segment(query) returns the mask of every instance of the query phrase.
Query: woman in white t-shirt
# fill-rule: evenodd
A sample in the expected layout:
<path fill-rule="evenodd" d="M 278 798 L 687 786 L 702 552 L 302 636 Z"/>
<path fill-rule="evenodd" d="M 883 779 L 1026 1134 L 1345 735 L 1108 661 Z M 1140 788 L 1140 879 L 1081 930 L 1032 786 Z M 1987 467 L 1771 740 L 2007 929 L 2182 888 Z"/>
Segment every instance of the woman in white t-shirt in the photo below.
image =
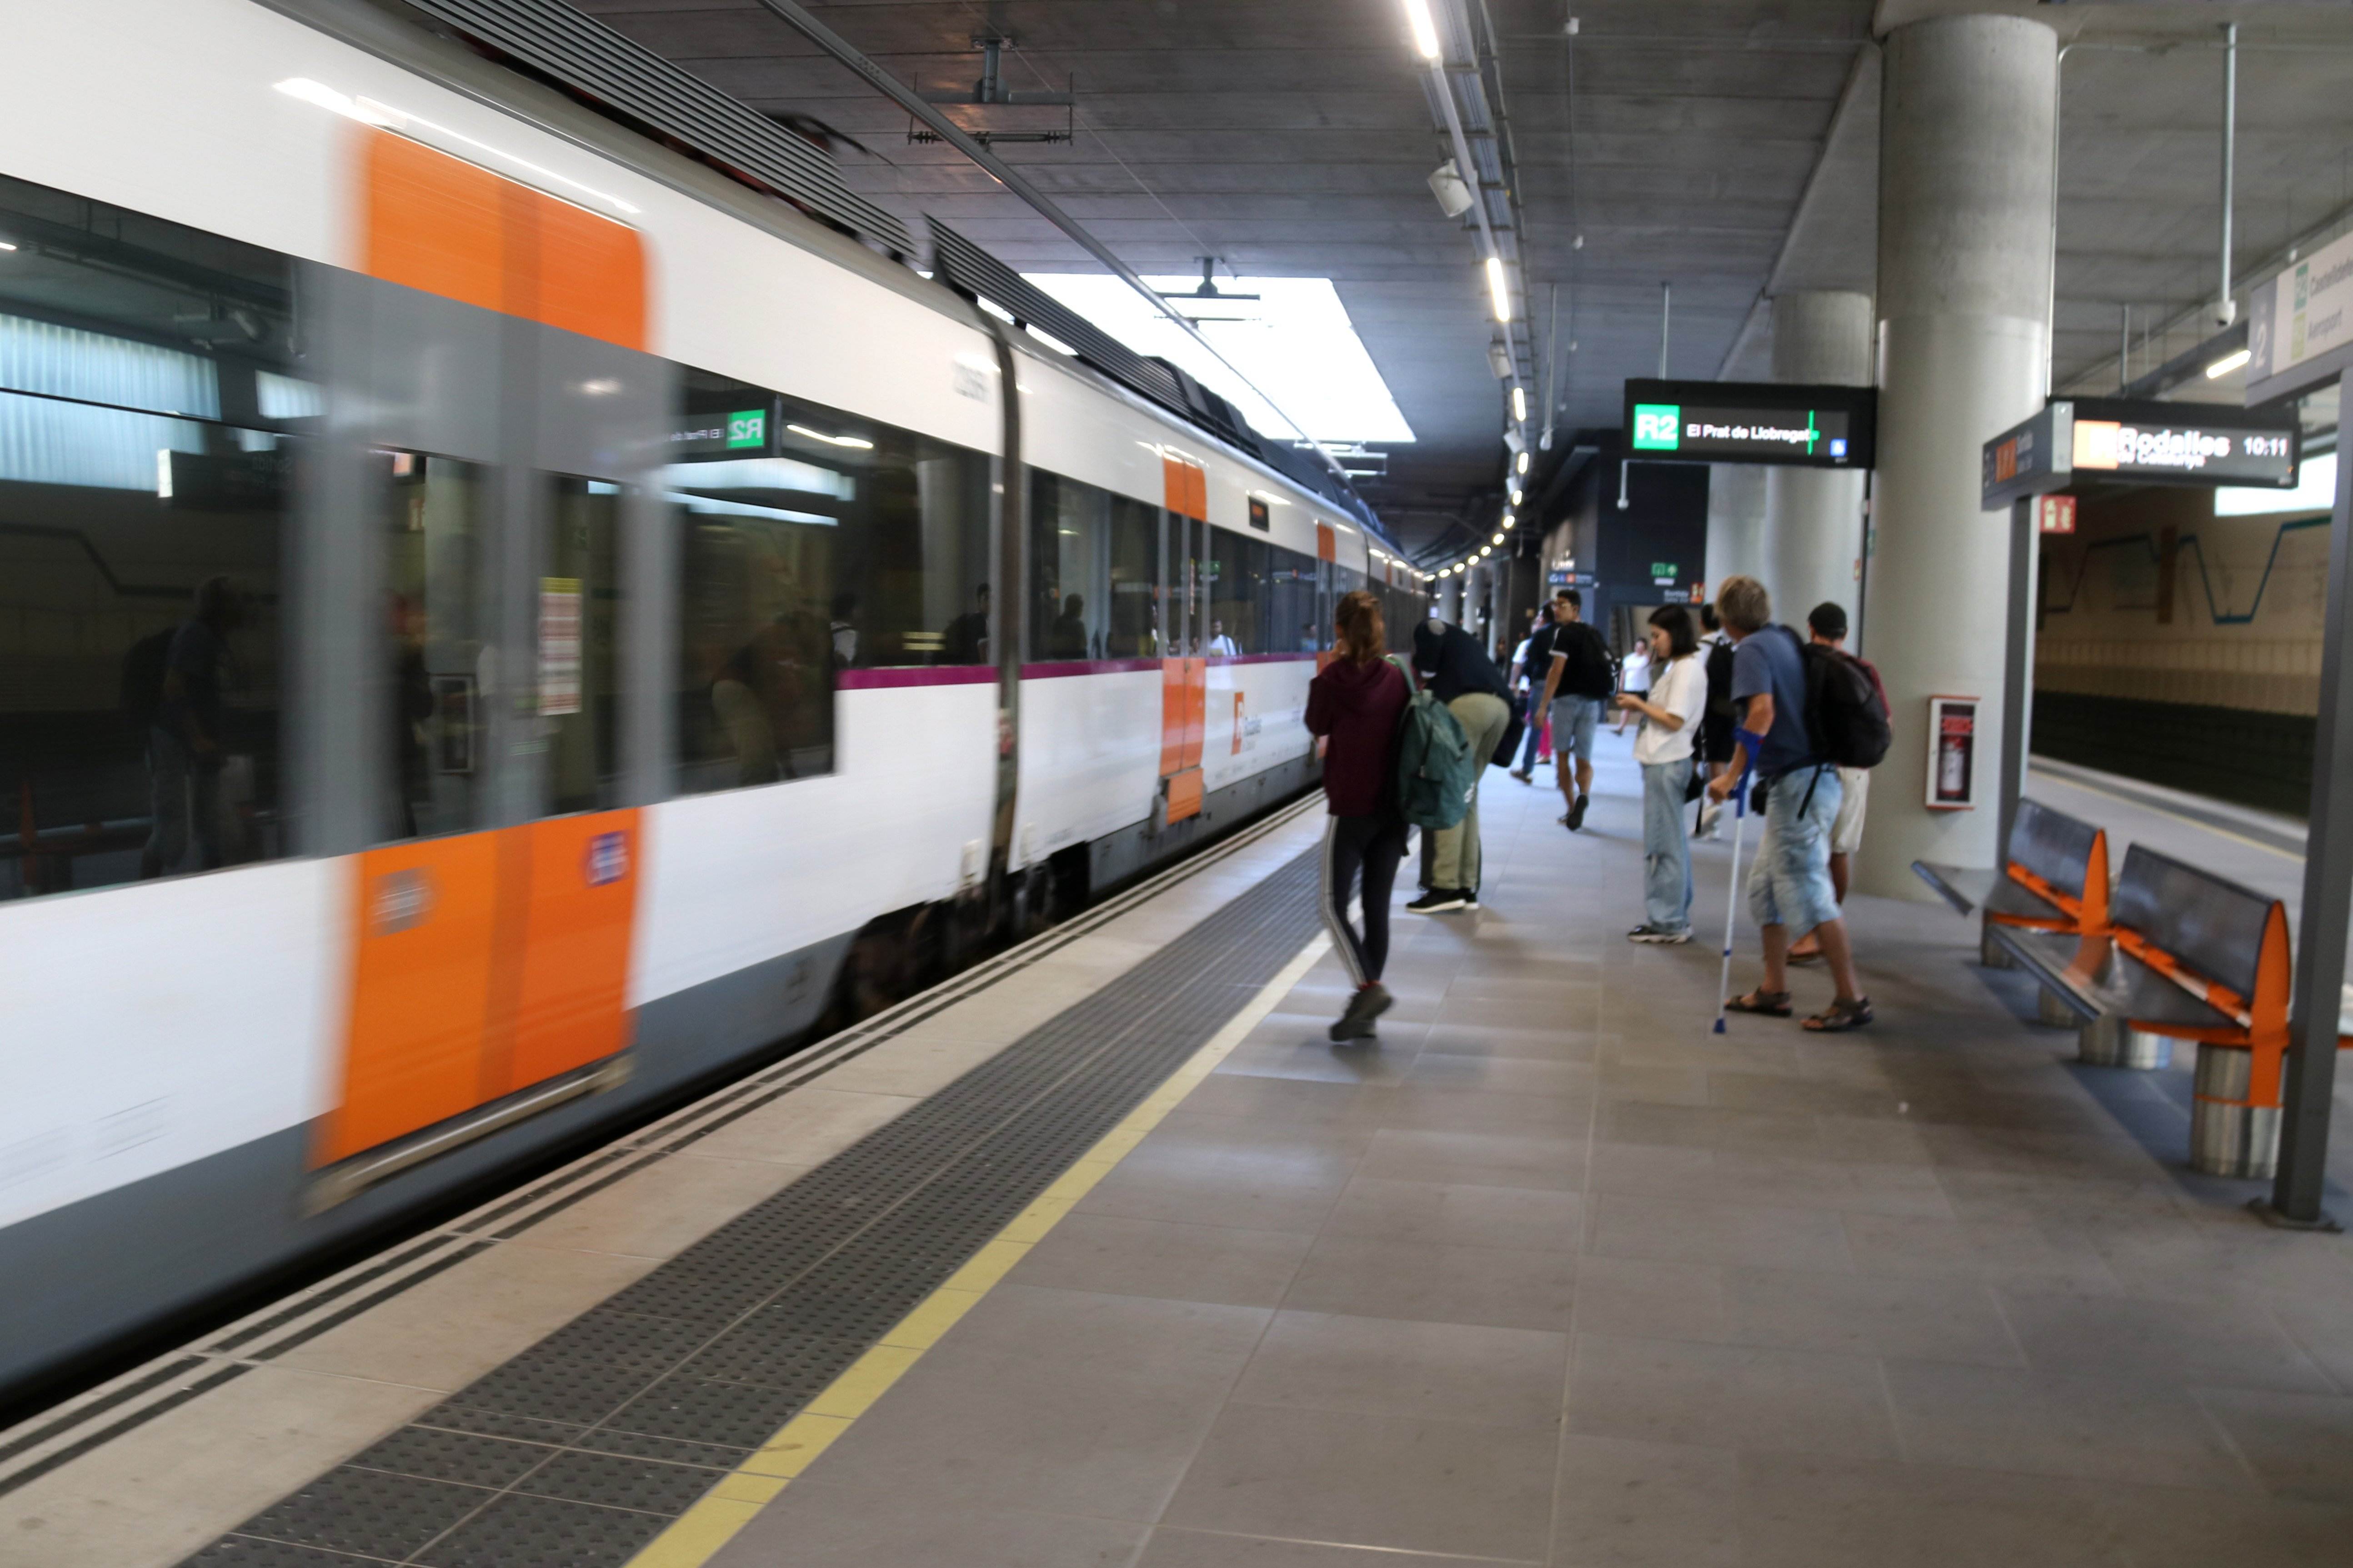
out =
<path fill-rule="evenodd" d="M 1706 700 L 1706 679 L 1689 611 L 1679 605 L 1665 605 L 1651 612 L 1648 632 L 1650 680 L 1647 695 L 1623 691 L 1614 700 L 1621 711 L 1641 715 L 1633 752 L 1642 773 L 1646 889 L 1646 920 L 1628 933 L 1639 943 L 1680 943 L 1689 941 L 1693 884 L 1683 817 L 1697 730 Z"/>
<path fill-rule="evenodd" d="M 1628 652 L 1620 661 L 1619 685 L 1620 692 L 1644 697 L 1650 692 L 1653 679 L 1653 664 L 1646 637 Z M 1636 710 L 1621 705 L 1615 725 L 1617 732 L 1622 733 L 1629 720 Z"/>

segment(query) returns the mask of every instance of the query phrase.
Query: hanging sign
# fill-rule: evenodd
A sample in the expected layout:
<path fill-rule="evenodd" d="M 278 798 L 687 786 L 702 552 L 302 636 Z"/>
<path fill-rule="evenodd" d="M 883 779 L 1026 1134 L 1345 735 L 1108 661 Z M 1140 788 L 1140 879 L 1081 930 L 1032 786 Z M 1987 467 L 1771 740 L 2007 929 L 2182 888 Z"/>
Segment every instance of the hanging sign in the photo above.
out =
<path fill-rule="evenodd" d="M 2202 487 L 2294 488 L 2300 457 L 2301 428 L 2294 410 L 2252 411 L 2223 405 L 2099 398 L 2056 399 L 2032 417 L 1983 445 L 1981 451 L 1981 508 L 1991 511 L 2023 497 L 2065 489 L 2085 480 Z"/>
<path fill-rule="evenodd" d="M 1625 426 L 1629 457 L 1694 461 L 1861 469 L 1873 466 L 1876 394 L 1871 387 L 1630 379 L 1625 385 Z"/>
<path fill-rule="evenodd" d="M 2269 403 L 2338 375 L 2353 362 L 2353 234 L 2348 234 L 2289 264 L 2282 272 L 2250 291 L 2245 400 L 2249 407 Z"/>
<path fill-rule="evenodd" d="M 2041 533 L 2072 535 L 2076 531 L 2076 497 L 2065 495 L 2042 495 L 2035 499 L 2037 531 Z"/>

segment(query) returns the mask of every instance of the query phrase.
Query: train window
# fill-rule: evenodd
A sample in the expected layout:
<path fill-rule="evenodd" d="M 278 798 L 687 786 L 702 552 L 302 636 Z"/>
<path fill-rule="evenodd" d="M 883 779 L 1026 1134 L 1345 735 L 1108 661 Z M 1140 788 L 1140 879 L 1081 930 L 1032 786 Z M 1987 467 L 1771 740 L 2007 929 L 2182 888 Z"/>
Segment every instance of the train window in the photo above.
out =
<path fill-rule="evenodd" d="M 1319 615 L 1317 604 L 1318 563 L 1314 557 L 1279 546 L 1271 547 L 1267 607 L 1271 651 L 1314 653 L 1326 646 L 1329 633 Z"/>
<path fill-rule="evenodd" d="M 498 692 L 497 616 L 486 566 L 485 501 L 490 471 L 478 464 L 401 450 L 371 455 L 383 502 L 385 599 L 392 667 L 391 813 L 384 836 L 390 839 L 454 834 L 491 825 L 488 705 Z"/>
<path fill-rule="evenodd" d="M 821 596 L 830 583 L 837 527 L 744 504 L 699 497 L 680 508 L 683 538 L 681 700 L 679 721 L 682 787 L 690 791 L 720 789 L 824 773 L 833 766 L 833 674 L 857 657 L 857 629 L 846 617 L 818 619 Z"/>
<path fill-rule="evenodd" d="M 87 888 L 267 858 L 285 852 L 280 798 L 280 611 L 281 546 L 301 419 L 265 414 L 257 387 L 262 374 L 295 377 L 290 264 L 271 252 L 61 192 L 0 176 L 0 899 Z"/>
<path fill-rule="evenodd" d="M 1034 660 L 1068 661 L 1105 658 L 1112 615 L 1110 495 L 1101 489 L 1041 470 L 1033 470 L 1030 510 L 1030 568 L 1036 595 L 1028 620 L 1028 657 Z"/>
<path fill-rule="evenodd" d="M 1160 617 L 1162 583 L 1158 570 L 1159 509 L 1128 498 L 1114 496 L 1110 499 L 1108 562 L 1109 622 L 1105 656 L 1117 658 L 1162 657 L 1165 646 Z"/>
<path fill-rule="evenodd" d="M 549 763 L 544 777 L 544 810 L 558 814 L 612 807 L 619 803 L 617 641 L 621 595 L 617 566 L 621 493 L 614 483 L 565 476 L 548 476 L 551 528 L 546 569 L 540 581 L 537 620 L 538 710 Z"/>
<path fill-rule="evenodd" d="M 1268 546 L 1264 542 L 1210 528 L 1208 584 L 1208 621 L 1205 651 L 1215 658 L 1266 652 L 1266 634 L 1262 620 L 1267 609 Z"/>

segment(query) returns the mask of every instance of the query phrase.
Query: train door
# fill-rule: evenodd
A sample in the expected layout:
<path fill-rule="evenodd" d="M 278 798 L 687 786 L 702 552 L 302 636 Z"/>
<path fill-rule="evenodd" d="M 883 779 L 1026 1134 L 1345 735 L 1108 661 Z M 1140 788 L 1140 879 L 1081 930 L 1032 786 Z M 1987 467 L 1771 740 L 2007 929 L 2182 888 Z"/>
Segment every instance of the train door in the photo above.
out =
<path fill-rule="evenodd" d="M 641 353 L 410 289 L 321 268 L 322 332 L 337 442 L 311 517 L 311 570 L 335 587 L 345 622 L 311 626 L 311 765 L 322 850 L 356 851 L 347 1006 L 333 1107 L 318 1128 L 313 1163 L 336 1168 L 321 1191 L 355 1190 L 367 1175 L 621 1078 L 628 1036 L 625 987 L 638 879 L 638 804 L 663 793 L 665 639 L 649 617 L 670 579 L 654 471 L 671 395 L 667 367 Z"/>
<path fill-rule="evenodd" d="M 1207 664 L 1203 653 L 1206 637 L 1207 510 L 1205 473 L 1200 466 L 1171 456 L 1165 458 L 1164 559 L 1167 564 L 1169 611 L 1166 620 L 1168 641 L 1163 659 L 1162 751 L 1160 769 L 1165 822 L 1175 823 L 1198 815 L 1202 798 L 1201 754 L 1206 728 Z"/>

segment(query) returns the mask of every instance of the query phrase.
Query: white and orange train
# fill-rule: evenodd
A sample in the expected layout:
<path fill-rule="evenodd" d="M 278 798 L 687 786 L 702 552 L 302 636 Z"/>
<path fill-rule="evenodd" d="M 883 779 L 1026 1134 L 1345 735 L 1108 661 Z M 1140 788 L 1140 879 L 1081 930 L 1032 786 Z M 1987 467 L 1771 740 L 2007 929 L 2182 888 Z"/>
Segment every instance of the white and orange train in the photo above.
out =
<path fill-rule="evenodd" d="M 0 1387 L 37 1377 L 776 1049 L 839 1005 L 864 937 L 1000 932 L 1160 861 L 1313 779 L 1300 713 L 1335 593 L 1371 581 L 1402 629 L 1420 600 L 1355 498 L 1282 452 L 1253 456 L 849 233 L 382 0 L 0 0 L 14 71 L 0 107 Z"/>

